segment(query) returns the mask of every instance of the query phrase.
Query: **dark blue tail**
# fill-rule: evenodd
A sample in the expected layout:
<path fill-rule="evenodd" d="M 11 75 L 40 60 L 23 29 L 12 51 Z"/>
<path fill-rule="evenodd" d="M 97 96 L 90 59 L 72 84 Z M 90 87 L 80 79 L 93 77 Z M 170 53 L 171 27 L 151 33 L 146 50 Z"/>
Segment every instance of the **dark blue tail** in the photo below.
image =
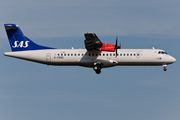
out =
<path fill-rule="evenodd" d="M 12 51 L 21 51 L 36 50 L 49 49 L 53 49 L 55 48 L 46 47 L 38 45 L 26 37 L 21 30 L 18 25 L 14 24 L 4 24 L 7 34 L 9 41 Z"/>

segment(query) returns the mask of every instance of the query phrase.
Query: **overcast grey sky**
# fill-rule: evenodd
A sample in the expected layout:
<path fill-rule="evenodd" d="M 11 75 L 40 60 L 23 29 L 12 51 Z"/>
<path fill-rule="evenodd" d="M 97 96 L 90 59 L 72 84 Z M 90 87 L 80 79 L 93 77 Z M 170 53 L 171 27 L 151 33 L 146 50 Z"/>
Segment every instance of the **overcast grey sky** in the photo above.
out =
<path fill-rule="evenodd" d="M 81 0 L 2 0 L 0 4 L 0 49 L 1 53 L 0 60 L 0 120 L 48 120 L 52 119 L 71 120 L 126 120 L 179 120 L 180 116 L 180 76 L 179 72 L 180 30 L 180 6 L 180 1 L 176 0 L 153 0 L 149 1 L 139 0 L 90 0 L 92 1 Z M 162 66 L 146 67 L 137 67 L 125 66 L 102 69 L 102 73 L 98 75 L 90 68 L 77 67 L 49 66 L 3 56 L 3 52 L 11 51 L 5 31 L 4 26 L 5 23 L 13 23 L 18 24 L 26 36 L 35 42 L 42 45 L 58 48 L 68 49 L 72 47 L 77 48 L 84 48 L 84 33 L 89 32 L 94 32 L 98 35 L 102 42 L 115 43 L 116 36 L 118 36 L 123 48 L 142 48 L 142 49 L 155 47 L 164 50 L 177 59 L 175 63 L 167 67 L 168 71 L 164 73 Z"/>
<path fill-rule="evenodd" d="M 26 32 L 33 37 L 51 37 L 74 36 L 83 36 L 83 32 L 95 32 L 99 35 L 109 36 L 110 35 L 158 35 L 165 36 L 169 35 L 175 37 L 179 37 L 180 25 L 179 23 L 180 19 L 179 7 L 180 1 L 176 0 L 153 0 L 149 1 L 139 0 L 93 0 L 89 1 L 83 0 L 27 0 L 3 0 L 0 5 L 0 15 L 1 19 L 0 24 L 9 23 L 14 23 L 19 24 L 23 27 L 25 32 Z M 2 27 L 1 29 L 0 36 L 5 37 L 4 32 Z"/>

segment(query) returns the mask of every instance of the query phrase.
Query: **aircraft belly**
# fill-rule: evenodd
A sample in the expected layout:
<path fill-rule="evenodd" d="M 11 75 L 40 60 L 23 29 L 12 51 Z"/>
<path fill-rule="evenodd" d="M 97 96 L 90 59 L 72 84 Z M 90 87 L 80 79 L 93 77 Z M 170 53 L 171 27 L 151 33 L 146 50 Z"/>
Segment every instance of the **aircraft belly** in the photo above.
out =
<path fill-rule="evenodd" d="M 118 65 L 121 66 L 159 66 L 164 64 L 161 62 L 119 62 Z"/>
<path fill-rule="evenodd" d="M 88 67 L 93 67 L 94 65 L 94 63 L 100 63 L 102 68 L 112 67 L 116 65 L 117 63 L 118 62 L 114 60 L 102 59 L 90 59 L 86 58 L 88 59 L 80 59 L 79 62 L 79 66 Z"/>

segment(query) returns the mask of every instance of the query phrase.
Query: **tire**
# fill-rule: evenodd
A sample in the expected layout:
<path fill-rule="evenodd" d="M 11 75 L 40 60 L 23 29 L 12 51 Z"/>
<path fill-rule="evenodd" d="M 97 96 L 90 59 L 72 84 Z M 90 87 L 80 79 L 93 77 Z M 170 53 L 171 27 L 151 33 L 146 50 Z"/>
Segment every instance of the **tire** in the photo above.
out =
<path fill-rule="evenodd" d="M 167 68 L 162 69 L 165 71 L 167 71 Z"/>
<path fill-rule="evenodd" d="M 101 72 L 101 70 L 99 69 L 95 71 L 97 72 L 95 73 L 100 74 Z"/>

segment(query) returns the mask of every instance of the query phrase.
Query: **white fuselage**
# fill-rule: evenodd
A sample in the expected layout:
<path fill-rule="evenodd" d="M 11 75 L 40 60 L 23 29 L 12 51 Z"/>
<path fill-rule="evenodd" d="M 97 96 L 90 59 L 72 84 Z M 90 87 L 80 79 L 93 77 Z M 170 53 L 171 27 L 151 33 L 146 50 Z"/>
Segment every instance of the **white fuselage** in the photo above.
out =
<path fill-rule="evenodd" d="M 7 52 L 3 54 L 7 56 L 8 56 L 22 59 L 40 63 L 49 65 L 68 66 L 76 66 L 93 67 L 95 62 L 96 63 L 102 63 L 102 68 L 108 67 L 112 67 L 117 65 L 122 66 L 130 65 L 139 66 L 137 65 L 143 66 L 147 66 L 145 65 L 152 66 L 161 66 L 170 64 L 176 61 L 176 59 L 171 56 L 167 54 L 159 54 L 158 52 L 164 50 L 156 49 L 119 49 L 117 52 L 118 54 L 116 58 L 115 52 L 111 52 L 92 50 L 94 51 L 88 51 L 85 49 L 49 49 L 47 50 L 35 50 L 29 51 L 11 52 Z"/>

